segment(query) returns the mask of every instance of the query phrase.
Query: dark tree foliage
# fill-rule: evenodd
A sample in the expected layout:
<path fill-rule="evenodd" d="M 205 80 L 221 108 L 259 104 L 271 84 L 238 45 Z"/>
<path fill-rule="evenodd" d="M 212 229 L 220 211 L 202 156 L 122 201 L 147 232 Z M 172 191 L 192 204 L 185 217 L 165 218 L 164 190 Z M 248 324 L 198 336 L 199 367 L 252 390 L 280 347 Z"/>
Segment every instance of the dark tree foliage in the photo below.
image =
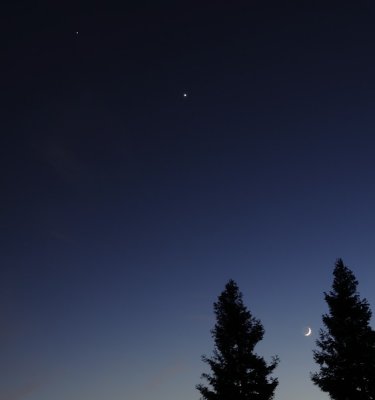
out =
<path fill-rule="evenodd" d="M 319 339 L 316 343 L 319 350 L 314 350 L 314 360 L 320 367 L 320 371 L 311 375 L 312 381 L 323 391 L 328 393 L 332 400 L 375 400 L 375 333 L 370 326 L 371 312 L 366 298 L 361 300 L 357 290 L 358 283 L 352 271 L 338 258 L 333 273 L 334 277 L 332 289 L 328 294 L 324 293 L 329 310 L 329 314 L 324 314 L 322 318 L 326 330 L 321 329 Z"/>
<path fill-rule="evenodd" d="M 278 383 L 278 379 L 269 377 L 279 362 L 276 356 L 268 365 L 263 358 L 254 353 L 254 347 L 263 338 L 264 330 L 259 320 L 254 318 L 244 305 L 242 299 L 242 295 L 234 281 L 230 280 L 214 305 L 214 310 L 216 317 L 215 328 L 211 331 L 215 344 L 212 358 L 202 357 L 203 361 L 208 364 L 212 372 L 211 374 L 206 373 L 202 374 L 202 378 L 208 381 L 208 387 L 202 384 L 196 385 L 204 400 L 271 400 Z"/>

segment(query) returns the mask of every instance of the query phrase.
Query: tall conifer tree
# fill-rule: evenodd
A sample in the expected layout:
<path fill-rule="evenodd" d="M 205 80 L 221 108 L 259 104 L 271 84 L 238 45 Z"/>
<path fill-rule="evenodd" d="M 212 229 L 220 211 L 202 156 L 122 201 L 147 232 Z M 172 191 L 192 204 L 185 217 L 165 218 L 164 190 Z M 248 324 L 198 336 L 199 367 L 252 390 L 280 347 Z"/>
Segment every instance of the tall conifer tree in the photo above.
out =
<path fill-rule="evenodd" d="M 358 283 L 352 271 L 344 264 L 342 260 L 338 259 L 335 264 L 332 290 L 324 295 L 330 312 L 322 317 L 325 329 L 321 329 L 319 339 L 316 343 L 319 350 L 314 350 L 314 359 L 320 368 L 319 372 L 313 373 L 311 377 L 313 382 L 323 391 L 328 393 L 332 400 L 375 400 L 375 333 L 370 326 L 371 310 L 366 299 L 361 300 L 357 288 Z"/>
<path fill-rule="evenodd" d="M 263 338 L 264 330 L 260 321 L 254 318 L 244 305 L 242 299 L 242 294 L 234 281 L 230 280 L 214 305 L 214 310 L 216 317 L 215 328 L 211 331 L 215 344 L 212 358 L 202 357 L 203 361 L 208 364 L 212 372 L 202 374 L 202 378 L 208 381 L 208 387 L 202 384 L 196 385 L 204 400 L 269 400 L 273 398 L 274 392 L 278 384 L 278 379 L 269 377 L 279 362 L 276 356 L 268 365 L 263 358 L 254 353 L 254 347 Z"/>

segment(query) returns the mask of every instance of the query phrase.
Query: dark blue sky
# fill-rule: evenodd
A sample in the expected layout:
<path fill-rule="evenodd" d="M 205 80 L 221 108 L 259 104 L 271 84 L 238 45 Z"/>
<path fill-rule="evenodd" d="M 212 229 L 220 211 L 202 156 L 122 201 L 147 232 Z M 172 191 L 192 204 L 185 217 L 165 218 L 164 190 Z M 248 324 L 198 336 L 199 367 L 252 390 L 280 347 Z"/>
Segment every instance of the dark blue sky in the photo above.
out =
<path fill-rule="evenodd" d="M 212 305 L 230 277 L 236 280 L 252 313 L 263 322 L 266 333 L 258 351 L 267 358 L 277 353 L 282 360 L 275 374 L 281 381 L 274 400 L 323 400 L 328 398 L 309 382 L 309 372 L 315 369 L 311 351 L 326 308 L 322 292 L 330 289 L 334 260 L 341 256 L 359 278 L 361 294 L 374 306 L 375 146 L 375 24 L 375 8 L 371 2 L 308 2 L 299 3 L 196 1 L 164 4 L 97 3 L 83 4 L 13 3 L 2 12 L 2 64 L 0 162 L 1 193 L 0 312 L 0 398 L 7 400 L 131 400 L 199 399 L 194 387 L 205 367 L 199 356 L 212 353 L 213 344 L 209 332 L 214 323 Z M 301 332 L 309 324 L 313 330 L 312 338 L 305 338 Z"/>

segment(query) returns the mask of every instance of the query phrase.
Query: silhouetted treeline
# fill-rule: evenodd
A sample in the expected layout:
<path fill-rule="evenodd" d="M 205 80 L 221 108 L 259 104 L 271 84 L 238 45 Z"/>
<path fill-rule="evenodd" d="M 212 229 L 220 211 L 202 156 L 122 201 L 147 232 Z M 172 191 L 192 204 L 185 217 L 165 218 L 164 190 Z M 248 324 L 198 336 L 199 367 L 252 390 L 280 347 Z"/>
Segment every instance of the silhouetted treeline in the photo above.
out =
<path fill-rule="evenodd" d="M 317 349 L 313 351 L 313 358 L 319 367 L 319 371 L 311 374 L 312 381 L 333 400 L 375 400 L 375 331 L 370 327 L 371 312 L 367 299 L 361 299 L 357 290 L 358 283 L 352 271 L 339 258 L 334 265 L 332 290 L 328 293 L 323 293 L 330 312 L 322 316 L 324 328 L 320 330 L 319 338 L 316 342 Z M 254 352 L 255 345 L 264 338 L 264 329 L 259 319 L 254 318 L 242 301 L 242 294 L 234 280 L 229 280 L 214 306 L 216 323 L 211 333 L 214 340 L 214 349 L 212 358 L 203 356 L 202 360 L 210 367 L 211 373 L 203 373 L 201 377 L 207 382 L 197 385 L 202 400 L 272 400 L 279 380 L 272 375 L 279 361 L 275 356 L 269 364 L 263 358 Z"/>

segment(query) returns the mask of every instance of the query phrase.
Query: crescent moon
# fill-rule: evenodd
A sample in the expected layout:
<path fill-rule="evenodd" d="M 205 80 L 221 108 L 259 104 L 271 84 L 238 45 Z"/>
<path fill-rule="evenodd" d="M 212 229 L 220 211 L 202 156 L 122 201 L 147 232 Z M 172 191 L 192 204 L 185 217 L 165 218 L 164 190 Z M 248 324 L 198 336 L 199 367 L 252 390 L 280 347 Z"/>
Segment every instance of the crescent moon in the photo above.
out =
<path fill-rule="evenodd" d="M 309 328 L 308 326 L 307 331 L 304 335 L 305 337 L 306 335 L 306 337 L 311 335 L 312 333 L 312 331 L 310 327 Z"/>

